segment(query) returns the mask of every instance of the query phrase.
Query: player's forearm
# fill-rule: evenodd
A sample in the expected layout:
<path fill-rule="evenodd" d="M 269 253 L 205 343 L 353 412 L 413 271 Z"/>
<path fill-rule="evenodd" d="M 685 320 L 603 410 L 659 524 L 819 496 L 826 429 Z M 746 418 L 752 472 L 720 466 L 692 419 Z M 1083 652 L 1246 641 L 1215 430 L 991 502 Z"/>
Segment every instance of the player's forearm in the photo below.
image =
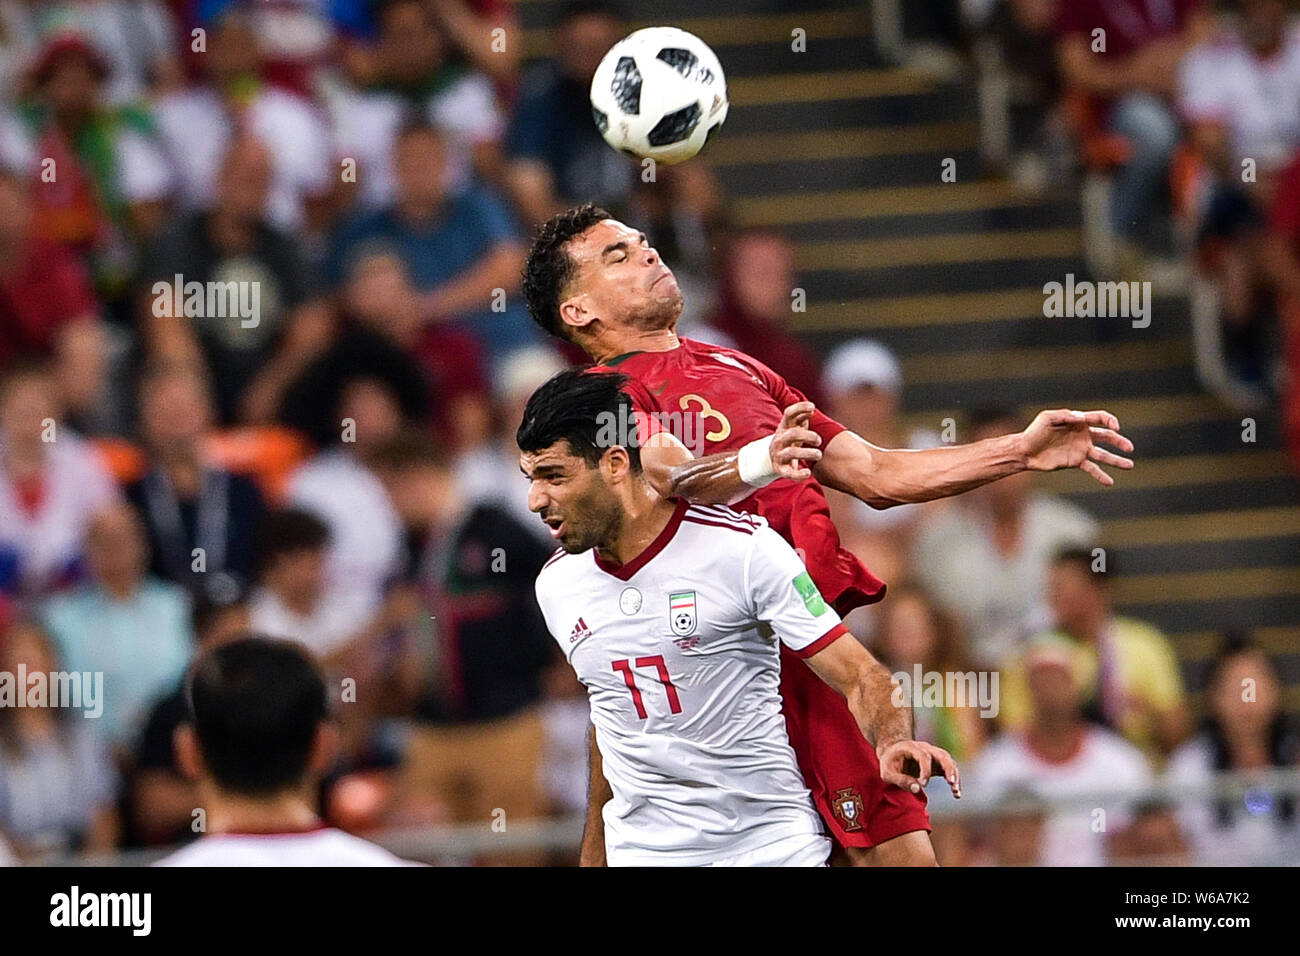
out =
<path fill-rule="evenodd" d="M 580 851 L 579 866 L 598 867 L 606 865 L 603 815 L 603 807 L 612 797 L 612 791 L 603 773 L 603 765 L 596 741 L 594 727 L 589 735 L 589 779 L 587 817 L 584 827 Z"/>
<path fill-rule="evenodd" d="M 846 702 L 864 736 L 878 749 L 895 741 L 909 739 L 913 737 L 913 717 L 909 704 L 896 694 L 891 675 L 881 663 L 873 661 L 871 667 L 863 668 L 856 683 L 846 692 Z"/>
<path fill-rule="evenodd" d="M 726 452 L 695 458 L 685 446 L 667 434 L 660 432 L 651 437 L 641 449 L 641 459 L 645 478 L 662 498 L 679 497 L 698 504 L 732 504 L 749 496 L 756 489 L 742 478 L 739 465 L 739 452 Z"/>
<path fill-rule="evenodd" d="M 734 452 L 727 452 L 690 460 L 667 469 L 661 481 L 662 487 L 655 485 L 662 497 L 680 497 L 699 504 L 730 504 L 740 501 L 752 494 L 756 489 L 741 479 L 737 464 L 738 454 Z"/>
<path fill-rule="evenodd" d="M 843 630 L 840 637 L 805 661 L 821 679 L 844 696 L 848 707 L 865 738 L 878 748 L 898 740 L 910 739 L 913 732 L 911 708 L 901 694 L 896 694 L 892 676 L 886 667 L 859 643 L 847 630 Z"/>
<path fill-rule="evenodd" d="M 851 432 L 842 432 L 828 444 L 825 456 L 815 470 L 818 478 L 826 485 L 851 494 L 877 508 L 887 508 L 899 504 L 924 502 L 963 493 L 998 479 L 1026 470 L 1027 462 L 1018 433 L 963 445 L 919 450 L 876 448 Z"/>

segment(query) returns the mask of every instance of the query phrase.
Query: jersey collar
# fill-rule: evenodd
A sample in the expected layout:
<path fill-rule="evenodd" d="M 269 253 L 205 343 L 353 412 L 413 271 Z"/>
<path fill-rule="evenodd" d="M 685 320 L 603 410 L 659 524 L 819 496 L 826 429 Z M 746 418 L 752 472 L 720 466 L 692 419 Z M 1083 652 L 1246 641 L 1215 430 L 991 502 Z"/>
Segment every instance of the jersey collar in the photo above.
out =
<path fill-rule="evenodd" d="M 642 350 L 635 350 L 614 357 L 600 364 L 606 367 L 614 367 L 631 358 L 637 355 L 642 354 Z"/>
<path fill-rule="evenodd" d="M 601 558 L 598 552 L 593 548 L 592 554 L 596 564 L 600 569 L 624 581 L 628 580 L 638 571 L 664 549 L 674 536 L 689 505 L 686 499 L 678 499 L 674 512 L 665 526 L 652 542 L 640 553 L 630 560 L 620 565 L 616 565 Z"/>

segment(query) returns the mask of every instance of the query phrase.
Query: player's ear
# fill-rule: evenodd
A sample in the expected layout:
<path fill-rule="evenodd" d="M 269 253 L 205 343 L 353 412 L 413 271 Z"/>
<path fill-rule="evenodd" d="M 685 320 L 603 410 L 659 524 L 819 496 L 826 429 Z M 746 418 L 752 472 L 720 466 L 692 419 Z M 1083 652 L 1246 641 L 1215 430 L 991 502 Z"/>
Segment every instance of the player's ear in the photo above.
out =
<path fill-rule="evenodd" d="M 560 303 L 558 310 L 562 326 L 568 337 L 576 330 L 584 329 L 596 318 L 590 307 L 589 298 L 585 292 L 571 297 Z"/>
<path fill-rule="evenodd" d="M 197 781 L 204 775 L 205 767 L 200 746 L 192 724 L 185 723 L 178 726 L 173 733 L 173 749 L 177 764 L 183 776 L 192 781 Z"/>
<path fill-rule="evenodd" d="M 600 462 L 601 469 L 606 481 L 611 483 L 624 480 L 630 472 L 630 460 L 626 448 L 621 445 L 614 445 L 607 449 L 602 456 Z"/>

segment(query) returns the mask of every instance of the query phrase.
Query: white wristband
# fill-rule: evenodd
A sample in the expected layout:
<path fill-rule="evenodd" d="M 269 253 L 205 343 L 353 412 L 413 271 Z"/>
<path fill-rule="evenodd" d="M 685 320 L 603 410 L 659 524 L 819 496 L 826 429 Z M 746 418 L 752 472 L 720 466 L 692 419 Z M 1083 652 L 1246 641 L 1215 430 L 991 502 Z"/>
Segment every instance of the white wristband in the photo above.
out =
<path fill-rule="evenodd" d="M 751 442 L 742 447 L 738 453 L 737 464 L 738 472 L 742 481 L 755 488 L 762 488 L 780 476 L 771 464 L 770 447 L 774 437 L 770 435 Z"/>

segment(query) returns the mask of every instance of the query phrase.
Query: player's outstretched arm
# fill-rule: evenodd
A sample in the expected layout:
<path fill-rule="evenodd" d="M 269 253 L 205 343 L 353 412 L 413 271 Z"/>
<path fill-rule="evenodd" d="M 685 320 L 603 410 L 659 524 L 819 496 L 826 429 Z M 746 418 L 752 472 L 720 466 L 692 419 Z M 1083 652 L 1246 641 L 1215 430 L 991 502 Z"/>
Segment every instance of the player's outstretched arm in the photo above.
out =
<path fill-rule="evenodd" d="M 1101 465 L 1127 470 L 1133 468 L 1133 461 L 1102 446 L 1108 445 L 1127 455 L 1133 451 L 1132 442 L 1121 434 L 1116 416 L 1102 410 L 1085 412 L 1060 409 L 1041 412 L 1024 431 L 963 445 L 921 450 L 892 450 L 876 447 L 850 431 L 841 432 L 829 441 L 814 473 L 822 483 L 850 494 L 878 508 L 932 500 L 958 494 L 1024 470 L 1043 471 L 1079 468 L 1106 487 L 1115 482 Z"/>
<path fill-rule="evenodd" d="M 864 736 L 875 745 L 880 760 L 882 777 L 886 782 L 919 793 L 934 774 L 941 774 L 949 784 L 955 797 L 960 797 L 960 778 L 956 763 L 948 752 L 934 745 L 913 739 L 912 715 L 907 702 L 895 693 L 895 686 L 888 672 L 851 634 L 846 633 L 804 660 L 820 678 L 843 694 Z"/>
<path fill-rule="evenodd" d="M 787 408 L 777 429 L 770 438 L 751 443 L 738 451 L 721 453 L 695 458 L 687 447 L 667 431 L 657 431 L 642 442 L 641 457 L 643 470 L 649 482 L 663 498 L 680 497 L 699 504 L 732 504 L 749 496 L 758 488 L 779 477 L 802 479 L 811 475 L 809 469 L 821 459 L 821 437 L 807 427 L 814 407 L 808 402 L 801 402 Z"/>
<path fill-rule="evenodd" d="M 585 867 L 606 867 L 604 824 L 602 812 L 604 806 L 612 797 L 612 791 L 603 773 L 603 763 L 596 741 L 594 726 L 589 733 L 589 779 L 587 817 L 585 822 L 580 851 L 579 865 Z"/>

